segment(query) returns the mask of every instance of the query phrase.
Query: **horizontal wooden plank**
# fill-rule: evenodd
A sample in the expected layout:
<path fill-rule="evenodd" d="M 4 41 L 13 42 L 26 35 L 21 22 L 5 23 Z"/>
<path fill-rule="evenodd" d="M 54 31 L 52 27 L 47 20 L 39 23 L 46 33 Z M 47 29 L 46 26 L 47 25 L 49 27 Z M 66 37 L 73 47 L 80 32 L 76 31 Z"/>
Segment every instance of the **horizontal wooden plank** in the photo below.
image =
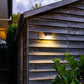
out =
<path fill-rule="evenodd" d="M 43 64 L 50 63 L 55 63 L 51 60 L 32 60 L 28 62 L 32 64 L 36 64 L 45 63 Z M 66 60 L 60 60 L 60 63 L 67 63 Z"/>
<path fill-rule="evenodd" d="M 44 72 L 56 72 L 56 70 L 54 69 L 30 69 L 29 72 L 33 72 L 36 73 L 41 72 L 39 73 Z M 70 70 L 70 68 L 67 68 L 67 70 Z"/>
<path fill-rule="evenodd" d="M 29 72 L 52 72 L 56 70 L 53 69 L 33 69 L 29 70 Z"/>
<path fill-rule="evenodd" d="M 35 56 L 39 55 L 37 56 L 41 55 L 42 56 L 43 55 L 48 56 L 46 55 L 51 56 L 62 56 L 66 54 L 62 52 L 57 53 L 55 52 L 32 52 L 30 53 L 28 54 L 30 55 L 34 55 L 32 56 L 36 55 Z M 72 55 L 79 55 L 81 53 L 79 52 L 67 52 L 70 53 Z M 83 51 L 82 54 L 84 54 Z"/>
<path fill-rule="evenodd" d="M 52 71 L 48 72 L 49 71 L 45 72 L 29 72 L 29 78 L 40 77 L 45 77 L 57 75 L 57 72 L 54 71 L 50 72 Z"/>
<path fill-rule="evenodd" d="M 33 56 L 29 56 L 29 60 L 49 60 L 57 58 L 61 60 L 65 58 L 65 55 L 59 55 L 61 56 L 57 55 L 31 55 Z M 79 56 L 80 58 L 79 53 L 76 55 L 71 55 L 69 56 L 74 56 L 74 58 L 78 60 Z M 81 52 L 81 54 L 82 54 L 82 53 Z M 84 54 L 84 53 L 83 52 L 83 54 Z"/>
<path fill-rule="evenodd" d="M 34 81 L 37 80 L 51 80 L 55 78 L 57 76 L 50 76 L 48 77 L 42 77 L 32 78 L 28 79 Z M 84 83 L 84 80 L 80 80 L 79 79 L 80 83 Z"/>
<path fill-rule="evenodd" d="M 73 7 L 84 10 L 84 4 L 80 3 L 73 3 L 75 4 L 71 4 L 68 6 Z"/>
<path fill-rule="evenodd" d="M 29 78 L 29 80 L 50 80 L 55 78 L 55 76 L 51 76 L 47 77 L 39 77 L 35 78 L 37 77 L 33 78 Z"/>
<path fill-rule="evenodd" d="M 67 27 L 69 26 L 65 23 L 60 22 L 51 20 L 47 20 L 38 18 L 32 18 L 36 20 L 29 21 L 31 22 L 28 24 L 33 25 L 42 25 L 47 26 L 60 27 Z"/>
<path fill-rule="evenodd" d="M 77 45 L 73 46 L 73 45 L 67 47 L 65 46 L 47 46 L 35 45 L 29 45 L 29 47 L 34 48 L 34 47 L 39 48 L 69 48 L 67 49 L 72 48 L 74 49 L 75 48 L 81 49 L 84 49 L 84 46 L 80 45 L 82 46 Z"/>
<path fill-rule="evenodd" d="M 84 35 L 84 29 L 79 29 L 69 28 L 68 30 L 69 34 L 73 34 Z"/>
<path fill-rule="evenodd" d="M 55 67 L 55 64 L 53 63 L 29 63 L 29 70 L 46 70 L 44 69 L 48 70 L 53 68 L 51 67 Z M 63 63 L 62 61 L 61 64 L 62 65 L 66 64 L 64 63 L 66 62 Z M 68 65 L 67 68 L 69 68 Z M 63 59 L 62 58 L 62 60 L 63 60 Z M 41 59 L 41 61 L 42 61 L 42 60 Z"/>
<path fill-rule="evenodd" d="M 71 41 L 67 42 L 69 41 L 54 41 L 48 40 L 50 41 L 44 40 L 30 40 L 29 43 L 29 47 L 40 47 L 43 48 L 44 47 L 51 48 L 49 47 L 54 48 L 84 48 L 84 42 L 78 41 L 80 42 L 75 42 Z"/>
<path fill-rule="evenodd" d="M 69 41 L 84 41 L 84 36 L 72 35 L 68 35 L 67 37 Z"/>
<path fill-rule="evenodd" d="M 70 14 L 75 15 L 84 16 L 84 10 L 83 10 L 76 8 L 68 6 L 64 7 L 66 6 L 63 7 L 58 9 L 55 9 L 49 12 L 58 13 Z"/>
<path fill-rule="evenodd" d="M 46 40 L 47 39 L 43 40 L 31 40 L 33 39 L 29 40 L 29 44 L 36 43 L 48 43 L 53 44 L 51 43 L 56 44 L 65 44 L 69 41 L 58 41 Z M 83 43 L 82 41 L 81 43 Z"/>
<path fill-rule="evenodd" d="M 49 19 L 53 20 L 51 19 L 56 20 L 63 20 L 68 21 L 79 22 L 83 22 L 84 24 L 84 16 L 80 16 L 69 14 L 57 13 L 50 13 L 40 16 L 37 17 L 39 18 Z"/>
<path fill-rule="evenodd" d="M 29 55 L 34 55 L 32 56 L 37 55 L 42 55 L 40 56 L 44 55 L 46 56 L 49 55 L 53 55 L 51 56 L 55 55 L 53 56 L 57 55 L 59 56 L 60 55 L 64 55 L 66 53 L 59 52 L 61 53 L 49 52 L 30 52 Z"/>
<path fill-rule="evenodd" d="M 83 0 L 79 3 L 82 4 L 80 3 L 84 4 L 84 1 Z"/>
<path fill-rule="evenodd" d="M 29 32 L 29 39 L 34 39 L 32 40 L 36 39 L 40 40 L 39 39 L 43 40 L 44 39 L 45 41 L 45 33 L 41 32 Z M 67 40 L 67 35 L 59 34 L 53 34 L 53 32 L 50 36 L 53 38 L 50 40 Z"/>
<path fill-rule="evenodd" d="M 31 18 L 29 24 L 34 25 L 48 26 L 57 27 L 63 27 L 61 28 L 65 27 L 63 28 L 67 27 L 78 28 L 84 28 L 84 24 L 79 22 L 74 22 L 61 20 L 52 20 L 48 19 L 36 18 Z"/>
<path fill-rule="evenodd" d="M 84 48 L 84 42 L 69 42 L 68 47 L 71 48 L 75 48 L 73 47 L 78 48 Z"/>
<path fill-rule="evenodd" d="M 62 28 L 64 27 L 58 28 L 60 27 L 55 27 L 43 26 L 31 25 L 28 27 L 30 28 L 29 31 L 39 32 L 37 31 L 43 32 L 47 32 L 60 33 L 68 33 L 68 32 L 67 28 Z"/>
<path fill-rule="evenodd" d="M 52 81 L 50 80 L 35 80 L 37 81 L 33 80 L 29 80 L 29 84 L 47 84 L 45 83 L 50 84 L 52 84 Z"/>
<path fill-rule="evenodd" d="M 70 51 L 78 51 L 83 49 L 69 49 L 69 50 L 66 48 L 48 48 L 44 47 L 46 48 L 29 48 L 29 52 L 57 52 L 57 53 Z"/>
<path fill-rule="evenodd" d="M 46 63 L 55 63 L 51 60 L 32 60 L 30 61 L 29 62 L 29 63 L 34 64 Z"/>
<path fill-rule="evenodd" d="M 29 70 L 34 69 L 53 69 L 50 67 L 54 66 L 56 66 L 52 63 L 47 64 L 49 63 L 44 64 L 46 63 L 42 63 L 38 64 L 38 63 L 33 64 L 35 63 L 31 64 L 33 63 L 29 63 Z"/>
<path fill-rule="evenodd" d="M 29 82 L 31 83 L 31 82 L 35 84 L 46 84 L 46 83 L 51 84 L 52 83 L 51 80 L 52 80 L 56 77 L 54 76 L 51 76 L 47 77 L 41 77 L 33 78 L 29 78 Z M 80 80 L 79 79 L 80 83 L 84 83 L 84 80 Z M 44 82 L 45 83 L 43 83 L 43 82 Z"/>
<path fill-rule="evenodd" d="M 30 40 L 29 43 L 29 47 L 60 47 L 58 48 L 66 47 L 64 48 L 69 47 L 67 45 L 67 41 L 50 41 L 44 40 L 40 40 L 34 41 L 36 40 Z"/>
<path fill-rule="evenodd" d="M 65 40 L 70 41 L 84 41 L 84 36 L 73 35 L 69 35 L 59 34 L 53 34 L 52 32 L 51 37 L 52 37 L 51 40 L 54 40 L 57 41 L 55 40 L 62 41 L 60 40 L 64 41 L 62 40 L 67 41 Z M 29 32 L 29 39 L 32 39 L 35 40 L 33 39 L 38 40 L 40 39 L 41 40 L 45 40 L 45 33 L 35 32 Z M 78 31 L 77 29 L 77 33 L 80 33 L 80 30 Z M 81 31 L 83 34 L 84 34 L 82 30 Z"/>
<path fill-rule="evenodd" d="M 69 48 L 49 48 L 43 47 L 45 48 L 29 48 L 29 52 L 31 53 L 34 52 L 38 52 L 36 53 L 41 52 L 51 52 L 60 53 L 73 52 L 83 52 L 84 50 L 80 48 L 81 49 L 71 48 L 67 49 Z"/>

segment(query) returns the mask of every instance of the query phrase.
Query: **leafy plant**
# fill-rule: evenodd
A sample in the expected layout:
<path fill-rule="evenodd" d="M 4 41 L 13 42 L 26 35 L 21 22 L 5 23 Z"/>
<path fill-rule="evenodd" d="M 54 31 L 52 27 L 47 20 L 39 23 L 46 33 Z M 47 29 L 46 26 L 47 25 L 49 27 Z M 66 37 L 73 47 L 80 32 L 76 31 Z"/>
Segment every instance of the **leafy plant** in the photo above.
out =
<path fill-rule="evenodd" d="M 62 65 L 60 64 L 60 60 L 57 58 L 56 57 L 53 61 L 55 65 L 56 66 L 51 68 L 55 69 L 58 74 L 55 78 L 56 79 L 52 80 L 52 84 L 79 84 L 78 76 L 80 80 L 81 78 L 84 79 L 84 55 L 80 55 L 79 60 L 78 62 L 75 58 L 74 60 L 74 56 L 70 56 L 70 54 L 69 53 L 65 53 L 65 58 L 64 58 L 67 62 L 67 64 Z M 69 67 L 68 71 L 67 68 L 65 67 L 69 66 Z"/>
<path fill-rule="evenodd" d="M 6 56 L 8 63 L 8 67 L 9 79 L 9 83 L 7 84 L 16 84 L 15 80 L 16 81 L 17 70 L 16 72 L 17 64 L 17 59 L 16 55 L 17 57 L 16 52 L 16 46 L 15 35 L 17 26 L 13 25 L 10 25 L 7 32 L 7 36 L 6 40 L 7 44 Z M 13 74 L 13 78 L 12 76 Z M 14 82 L 13 83 L 13 81 L 14 81 Z"/>
<path fill-rule="evenodd" d="M 11 24 L 10 24 L 8 28 L 6 40 L 7 44 L 7 50 L 6 55 L 8 62 L 8 67 L 9 79 L 9 83 L 7 84 L 17 84 L 17 53 L 16 55 L 17 48 L 15 47 L 17 47 L 15 38 L 16 30 L 18 26 L 19 14 L 15 15 L 12 16 L 13 20 Z"/>
<path fill-rule="evenodd" d="M 56 57 L 54 61 L 53 59 L 55 66 L 56 67 L 53 67 L 57 72 L 59 75 L 57 76 L 56 77 L 53 81 L 52 79 L 52 84 L 79 84 L 78 80 L 75 78 L 75 70 L 68 70 L 66 69 L 66 65 L 62 65 L 60 64 L 60 60 L 57 58 Z"/>
<path fill-rule="evenodd" d="M 78 64 L 78 70 L 80 74 L 79 77 L 80 79 L 84 79 L 84 55 L 80 55 L 80 56 Z"/>
<path fill-rule="evenodd" d="M 65 58 L 66 56 L 65 60 L 66 59 L 71 69 L 73 70 L 77 68 L 78 62 L 75 58 L 74 60 L 74 56 L 71 56 L 71 58 L 69 53 L 65 53 Z"/>
<path fill-rule="evenodd" d="M 80 53 L 79 61 L 75 60 L 73 55 L 71 58 L 69 53 L 65 53 L 66 58 L 65 58 L 68 62 L 70 66 L 71 69 L 74 70 L 75 70 L 75 75 L 77 75 L 78 79 L 84 79 L 84 55 L 81 55 Z"/>

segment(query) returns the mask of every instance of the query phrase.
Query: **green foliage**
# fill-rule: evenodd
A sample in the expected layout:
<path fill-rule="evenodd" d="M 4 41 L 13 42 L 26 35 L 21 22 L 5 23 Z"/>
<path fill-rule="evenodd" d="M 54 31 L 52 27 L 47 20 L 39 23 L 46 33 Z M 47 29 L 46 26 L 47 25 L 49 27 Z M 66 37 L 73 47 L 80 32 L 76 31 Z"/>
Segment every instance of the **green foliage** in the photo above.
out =
<path fill-rule="evenodd" d="M 80 83 L 75 83 L 78 81 L 74 78 L 75 70 L 71 71 L 73 70 L 66 70 L 66 65 L 62 65 L 60 64 L 60 60 L 57 58 L 54 59 L 56 60 L 53 60 L 55 64 L 55 67 L 52 67 L 55 69 L 59 75 L 60 76 L 56 76 L 56 77 L 52 82 L 52 84 L 78 84 Z"/>
<path fill-rule="evenodd" d="M 15 38 L 15 34 L 17 26 L 18 25 L 12 24 L 14 25 L 10 25 L 8 28 L 6 41 L 7 43 L 7 45 L 11 45 L 12 43 L 10 42 L 14 42 Z"/>
<path fill-rule="evenodd" d="M 9 77 L 10 81 L 9 79 L 9 84 L 17 84 L 15 82 L 16 80 L 16 76 L 15 78 L 16 74 L 17 63 L 17 59 L 16 55 L 17 57 L 16 53 L 16 49 L 17 51 L 16 46 L 15 35 L 17 27 L 17 26 L 13 24 L 11 25 L 10 25 L 7 32 L 7 36 L 6 40 L 7 44 L 6 56 L 8 61 L 8 69 Z M 12 76 L 13 74 L 13 78 Z M 14 83 L 13 82 L 14 80 Z"/>
<path fill-rule="evenodd" d="M 79 60 L 78 62 L 75 58 L 74 60 L 74 56 L 70 57 L 71 56 L 67 53 L 65 54 L 66 58 L 65 59 L 67 60 L 69 64 L 71 69 L 74 70 L 75 70 L 75 75 L 78 75 L 80 80 L 82 77 L 84 80 L 84 55 L 80 55 Z M 67 54 L 68 54 L 68 55 L 67 56 Z"/>
<path fill-rule="evenodd" d="M 19 13 L 17 14 L 12 15 L 12 23 L 14 24 L 18 24 L 19 19 L 20 15 Z"/>
<path fill-rule="evenodd" d="M 8 28 L 6 40 L 8 48 L 7 49 L 7 55 L 12 56 L 12 54 L 16 53 L 16 49 L 15 36 L 16 31 L 17 27 L 17 25 L 15 24 L 11 24 Z"/>
<path fill-rule="evenodd" d="M 17 50 L 16 45 L 17 47 L 15 38 L 16 30 L 18 26 L 19 15 L 18 14 L 16 15 L 11 16 L 13 17 L 13 20 L 11 25 L 9 25 L 7 33 L 6 42 L 7 42 L 7 46 L 8 48 L 7 49 L 6 56 L 8 60 L 8 67 L 9 75 L 10 83 L 8 84 L 16 84 L 16 80 L 17 76 L 16 78 L 17 74 L 17 53 L 16 52 Z M 12 76 L 13 76 L 13 77 L 12 78 Z"/>
<path fill-rule="evenodd" d="M 18 26 L 19 14 L 19 13 L 16 15 L 14 15 L 12 16 L 13 20 L 11 26 L 10 24 L 8 28 L 6 40 L 7 44 L 8 47 L 7 52 L 10 52 L 9 55 L 12 56 L 11 53 L 15 53 L 14 50 L 16 47 L 15 38 L 16 30 Z M 12 52 L 12 50 L 13 50 L 13 51 Z"/>
<path fill-rule="evenodd" d="M 61 61 L 57 58 L 56 57 L 54 61 L 53 59 L 53 61 L 55 65 L 56 66 L 51 68 L 55 69 L 58 74 L 54 80 L 52 80 L 52 84 L 79 84 L 79 82 L 77 78 L 78 78 L 78 75 L 80 80 L 81 78 L 84 79 L 84 55 L 80 55 L 79 60 L 78 62 L 75 58 L 74 60 L 74 56 L 70 56 L 70 54 L 69 53 L 65 53 L 65 58 L 63 58 L 67 61 L 67 65 L 65 64 L 66 65 L 61 65 L 60 62 Z M 68 71 L 66 67 L 68 65 L 69 67 Z"/>
<path fill-rule="evenodd" d="M 66 58 L 65 58 L 69 64 L 71 69 L 73 69 L 73 70 L 77 68 L 77 64 L 78 64 L 77 60 L 74 59 L 74 56 L 71 56 L 71 58 L 69 53 L 65 53 Z"/>
<path fill-rule="evenodd" d="M 84 79 L 84 55 L 80 55 L 82 56 L 79 58 L 78 66 L 78 70 L 80 74 L 79 77 L 80 75 L 80 80 L 81 78 Z"/>

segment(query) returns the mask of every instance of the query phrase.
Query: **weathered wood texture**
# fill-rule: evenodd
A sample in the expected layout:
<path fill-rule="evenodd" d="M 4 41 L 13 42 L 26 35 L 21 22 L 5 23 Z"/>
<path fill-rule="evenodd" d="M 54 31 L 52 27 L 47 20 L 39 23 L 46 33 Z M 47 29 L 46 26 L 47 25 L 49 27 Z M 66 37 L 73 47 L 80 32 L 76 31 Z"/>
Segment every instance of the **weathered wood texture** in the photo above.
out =
<path fill-rule="evenodd" d="M 19 36 L 18 49 L 18 55 L 17 53 L 18 57 L 18 83 L 21 84 L 27 84 L 27 29 L 24 25 L 24 29 L 22 31 L 21 35 Z"/>
<path fill-rule="evenodd" d="M 52 61 L 55 57 L 58 57 L 61 61 L 61 63 L 66 63 L 66 61 L 63 61 L 64 54 L 65 52 L 69 52 L 70 54 L 75 56 L 76 59 L 78 59 L 79 53 L 84 54 L 84 8 L 83 10 L 84 6 L 81 4 L 84 4 L 84 3 L 76 3 L 72 4 L 56 9 L 40 14 L 34 16 L 29 18 L 29 34 L 29 38 L 26 39 L 29 39 L 29 54 L 28 52 L 29 60 L 29 84 L 51 84 L 51 82 L 50 80 L 54 78 L 57 73 L 52 69 L 51 70 L 51 66 L 55 66 L 54 65 Z M 46 31 L 47 33 L 51 33 L 52 39 L 48 40 L 45 39 L 45 35 Z"/>
<path fill-rule="evenodd" d="M 18 64 L 18 65 L 20 65 L 20 69 L 21 69 L 21 66 L 23 67 L 23 72 L 22 73 L 23 73 L 23 76 L 21 77 L 21 76 L 19 76 L 20 77 L 20 81 L 22 80 L 22 82 L 23 84 L 26 84 L 26 82 L 25 81 L 29 82 L 27 84 L 51 84 L 51 80 L 55 77 L 55 75 L 57 75 L 57 73 L 51 68 L 51 66 L 54 66 L 52 59 L 54 59 L 55 57 L 58 57 L 61 61 L 60 61 L 61 64 L 68 63 L 65 61 L 63 59 L 65 56 L 64 56 L 65 52 L 69 52 L 71 55 L 74 55 L 76 59 L 78 59 L 79 55 L 81 53 L 81 54 L 84 54 L 84 1 L 83 0 L 80 0 L 80 2 L 77 2 L 45 12 L 44 13 L 37 14 L 39 9 L 37 10 L 37 12 L 35 12 L 33 10 L 34 14 L 32 14 L 33 15 L 35 16 L 29 17 L 31 15 L 31 10 L 27 19 L 25 22 L 24 26 L 22 26 L 23 28 L 22 28 L 24 32 L 21 32 L 22 35 L 22 37 L 20 35 L 19 38 L 20 38 L 20 40 L 19 41 L 21 42 L 20 40 L 21 40 L 21 38 L 23 38 L 23 64 L 22 65 Z M 51 33 L 51 37 L 52 37 L 50 40 L 49 39 L 45 39 L 45 33 Z M 19 61 L 19 63 L 21 63 L 21 61 L 20 60 L 21 60 L 20 53 L 21 53 L 20 50 L 22 48 L 20 46 L 22 46 L 21 43 L 19 43 L 19 50 L 18 51 L 19 51 L 18 57 L 20 57 L 19 59 L 20 59 Z M 25 17 L 27 17 L 27 14 L 25 13 Z M 29 28 L 26 30 L 24 28 Z M 27 35 L 26 35 L 26 31 L 27 31 Z M 37 15 L 34 15 L 34 14 L 37 14 Z M 29 54 L 27 55 L 27 53 Z M 19 73 L 21 73 L 21 71 Z M 67 0 L 70 1 L 70 0 Z M 28 69 L 28 71 L 27 70 Z"/>
<path fill-rule="evenodd" d="M 26 18 L 34 15 L 48 11 L 56 8 L 61 7 L 68 4 L 78 1 L 80 0 L 61 0 L 63 1 L 59 1 L 55 3 L 51 4 L 47 6 L 42 7 L 35 10 L 28 11 L 24 13 L 24 18 Z"/>

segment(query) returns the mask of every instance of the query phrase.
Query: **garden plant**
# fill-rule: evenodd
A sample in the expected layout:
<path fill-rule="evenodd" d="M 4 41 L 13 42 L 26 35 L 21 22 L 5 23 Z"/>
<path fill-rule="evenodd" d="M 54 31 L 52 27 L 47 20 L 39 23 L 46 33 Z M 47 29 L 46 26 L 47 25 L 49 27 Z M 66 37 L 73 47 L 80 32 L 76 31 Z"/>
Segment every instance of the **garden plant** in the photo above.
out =
<path fill-rule="evenodd" d="M 56 79 L 52 80 L 52 84 L 84 84 L 84 83 L 79 83 L 81 82 L 79 81 L 84 79 L 84 55 L 80 55 L 79 60 L 74 59 L 75 56 L 70 56 L 70 54 L 69 53 L 65 53 L 65 58 L 63 59 L 67 61 L 68 62 L 63 65 L 61 64 L 59 59 L 57 58 L 56 57 L 53 61 L 55 65 L 56 66 L 51 68 L 55 69 L 58 74 L 55 78 Z M 68 69 L 67 67 L 68 65 Z"/>

